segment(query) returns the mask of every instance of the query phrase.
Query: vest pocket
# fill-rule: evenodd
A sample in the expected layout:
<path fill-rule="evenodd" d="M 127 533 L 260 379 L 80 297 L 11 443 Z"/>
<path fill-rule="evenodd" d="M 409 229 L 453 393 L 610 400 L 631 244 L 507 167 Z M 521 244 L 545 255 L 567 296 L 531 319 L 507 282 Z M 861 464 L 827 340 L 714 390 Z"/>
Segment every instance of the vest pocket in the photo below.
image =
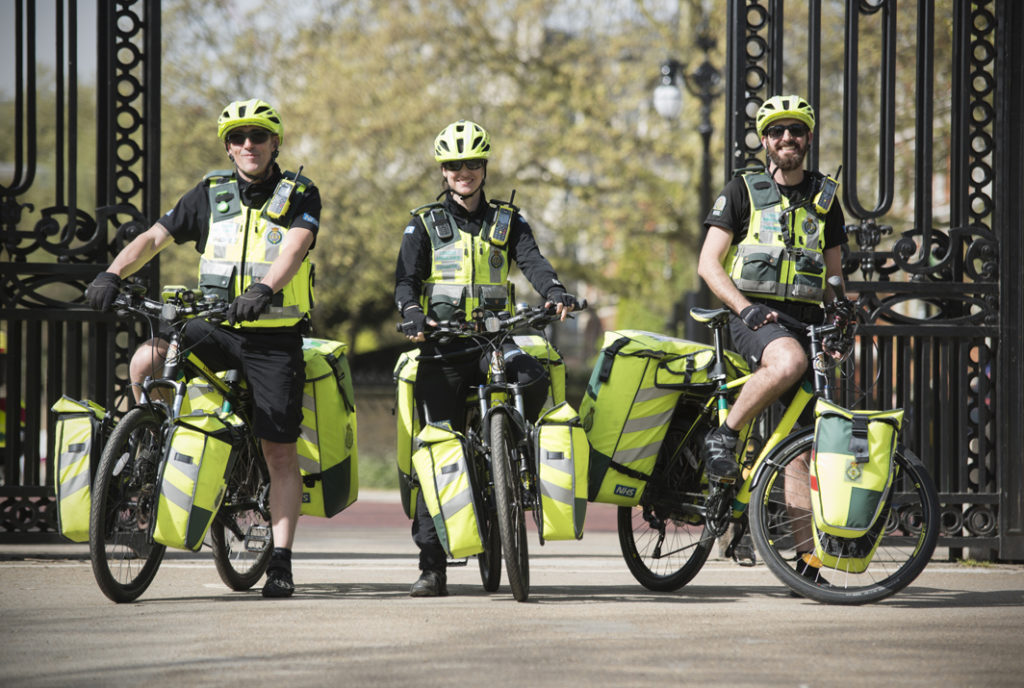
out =
<path fill-rule="evenodd" d="M 427 314 L 436 319 L 441 320 L 451 319 L 457 310 L 465 310 L 465 287 L 461 285 L 442 284 L 438 283 L 429 286 L 427 296 Z"/>
<path fill-rule="evenodd" d="M 232 299 L 231 288 L 233 282 L 234 270 L 232 269 L 229 274 L 217 274 L 205 273 L 200 275 L 199 286 L 203 293 L 208 296 L 216 296 L 228 300 Z"/>
<path fill-rule="evenodd" d="M 508 305 L 508 291 L 504 285 L 483 285 L 478 287 L 480 306 L 485 310 L 494 312 L 506 310 Z"/>
<path fill-rule="evenodd" d="M 734 282 L 739 290 L 746 292 L 775 294 L 780 280 L 783 263 L 783 255 L 784 247 L 780 246 L 750 245 L 737 245 L 733 273 Z"/>

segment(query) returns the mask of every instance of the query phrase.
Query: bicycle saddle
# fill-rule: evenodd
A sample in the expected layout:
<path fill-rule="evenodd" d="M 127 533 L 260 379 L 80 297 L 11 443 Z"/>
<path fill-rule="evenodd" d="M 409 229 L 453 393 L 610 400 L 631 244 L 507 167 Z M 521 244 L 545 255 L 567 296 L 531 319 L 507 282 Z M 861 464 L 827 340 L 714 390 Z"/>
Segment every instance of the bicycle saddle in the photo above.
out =
<path fill-rule="evenodd" d="M 705 323 L 709 323 L 712 328 L 717 329 L 725 326 L 731 313 L 728 308 L 708 309 L 702 308 L 690 308 L 690 315 L 698 322 Z"/>

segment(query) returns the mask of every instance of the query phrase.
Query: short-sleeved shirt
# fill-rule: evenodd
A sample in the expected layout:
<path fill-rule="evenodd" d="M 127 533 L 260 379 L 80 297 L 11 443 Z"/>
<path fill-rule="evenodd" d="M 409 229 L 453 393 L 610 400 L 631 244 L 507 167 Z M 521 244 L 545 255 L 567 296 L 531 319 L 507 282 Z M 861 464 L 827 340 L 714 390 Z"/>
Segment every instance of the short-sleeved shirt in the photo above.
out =
<path fill-rule="evenodd" d="M 159 221 L 168 231 L 178 244 L 194 242 L 199 253 L 204 251 L 210 224 L 210 209 L 207 183 L 202 181 L 183 195 L 173 209 L 164 214 Z M 312 185 L 304 193 L 293 195 L 291 201 L 295 210 L 290 228 L 306 228 L 314 234 L 314 241 L 310 248 L 314 247 L 319 227 L 322 204 L 318 188 Z M 248 182 L 238 177 L 239 192 L 243 204 L 250 208 L 260 209 L 273 192 L 282 175 L 279 167 L 275 165 L 272 173 L 268 179 L 260 182 Z"/>
<path fill-rule="evenodd" d="M 732 232 L 732 245 L 738 245 L 746 236 L 751 215 L 750 198 L 744 180 L 740 177 L 735 177 L 727 184 L 710 210 L 705 220 L 705 227 L 714 225 Z M 847 243 L 844 214 L 838 202 L 834 202 L 825 218 L 824 249 L 832 248 Z M 803 202 L 817 191 L 818 180 L 822 177 L 816 173 L 806 173 L 802 182 L 795 186 L 778 185 L 781 194 L 788 199 L 791 205 Z"/>

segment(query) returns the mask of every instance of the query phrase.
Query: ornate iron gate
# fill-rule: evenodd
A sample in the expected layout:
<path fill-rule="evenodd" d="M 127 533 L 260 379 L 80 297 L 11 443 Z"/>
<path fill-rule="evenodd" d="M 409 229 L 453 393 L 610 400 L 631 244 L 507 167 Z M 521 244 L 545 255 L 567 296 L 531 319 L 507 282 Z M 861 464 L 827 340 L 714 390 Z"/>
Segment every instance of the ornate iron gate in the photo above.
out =
<path fill-rule="evenodd" d="M 1024 178 L 1021 120 L 1024 115 L 1024 55 L 1019 38 L 1024 27 L 1024 6 L 1010 0 L 953 0 L 953 64 L 937 64 L 934 51 L 936 26 L 934 1 L 917 2 L 917 48 L 913 226 L 895 228 L 884 223 L 893 206 L 895 167 L 896 51 L 897 3 L 893 0 L 846 0 L 842 119 L 843 199 L 853 249 L 843 262 L 850 290 L 861 295 L 870 315 L 859 342 L 859 363 L 844 391 L 847 403 L 856 403 L 855 389 L 868 387 L 868 408 L 906 407 L 905 442 L 922 458 L 936 480 L 943 507 L 941 546 L 997 553 L 1001 559 L 1024 560 L 1024 460 L 1022 382 L 1021 250 Z M 838 105 L 821 102 L 822 7 L 820 2 L 807 2 L 807 31 L 783 32 L 783 0 L 731 0 L 727 105 L 727 141 L 733 141 L 724 169 L 731 172 L 755 160 L 760 147 L 753 132 L 753 113 L 762 100 L 775 93 L 804 92 L 820 114 Z M 935 91 L 935 69 L 952 70 L 948 227 L 939 229 L 933 222 L 933 104 L 945 95 Z M 870 21 L 880 44 L 866 46 L 882 54 L 877 85 L 878 122 L 871 122 L 879 137 L 867 141 L 858 107 L 864 84 L 858 77 L 858 57 L 865 47 L 860 28 Z M 807 35 L 806 79 L 796 86 L 783 80 L 786 52 L 804 48 L 787 42 L 793 35 Z M 855 181 L 860 174 L 879 178 L 878 193 L 873 205 L 859 197 Z M 858 170 L 857 162 L 865 146 L 878 147 L 878 169 Z M 811 148 L 811 167 L 817 167 L 817 149 Z"/>
<path fill-rule="evenodd" d="M 137 336 L 112 316 L 96 314 L 81 305 L 84 286 L 109 263 L 112 253 L 147 225 L 144 218 L 157 216 L 159 197 L 159 151 L 160 3 L 156 0 L 142 2 L 98 0 L 96 17 L 97 57 L 95 104 L 87 100 L 77 78 L 79 26 L 92 18 L 78 16 L 77 3 L 50 2 L 45 20 L 53 22 L 53 43 L 47 46 L 36 39 L 41 10 L 33 0 L 15 0 L 13 25 L 4 27 L 5 39 L 15 46 L 14 158 L 11 171 L 0 176 L 0 253 L 0 310 L 8 347 L 3 365 L 6 399 L 0 497 L 0 541 L 56 539 L 52 443 L 53 419 L 46 408 L 61 395 L 93 399 L 111 409 L 124 404 L 111 394 L 111 389 L 126 390 L 127 364 Z M 82 206 L 82 198 L 94 195 L 79 182 L 90 177 L 91 142 L 95 141 L 95 210 Z M 53 87 L 39 85 L 42 61 L 54 65 Z M 88 131 L 81 121 L 95 116 L 95 132 Z"/>
<path fill-rule="evenodd" d="M 917 109 L 914 222 L 910 227 L 887 228 L 896 171 L 893 146 L 896 1 L 846 0 L 843 122 L 844 198 L 855 246 L 846 259 L 850 287 L 870 303 L 871 322 L 864 328 L 856 380 L 872 380 L 870 404 L 901 405 L 908 409 L 907 440 L 935 475 L 944 505 L 943 546 L 995 550 L 1002 559 L 1024 559 L 1024 280 L 1022 269 L 1024 226 L 1024 44 L 1024 5 L 1014 0 L 953 0 L 954 54 L 950 64 L 935 64 L 933 2 L 918 1 Z M 8 343 L 3 369 L 7 403 L 0 487 L 0 540 L 55 538 L 51 449 L 41 438 L 54 422 L 45 409 L 61 394 L 92 398 L 113 409 L 124 404 L 108 390 L 125 390 L 127 362 L 137 335 L 110 318 L 80 307 L 83 287 L 119 247 L 158 214 L 159 162 L 160 9 L 157 0 L 98 0 L 94 213 L 81 206 L 85 141 L 79 120 L 91 107 L 79 100 L 77 65 L 78 5 L 55 2 L 54 88 L 37 85 L 36 2 L 15 0 L 15 22 L 3 30 L 15 47 L 15 157 L 11 171 L 0 171 L 0 313 Z M 821 113 L 821 2 L 807 1 L 806 80 L 797 88 L 783 81 L 788 35 L 783 29 L 784 0 L 730 0 L 727 78 L 727 173 L 756 158 L 752 113 L 765 97 L 783 90 L 802 90 Z M 932 217 L 934 69 L 952 69 L 949 228 L 935 228 Z M 856 79 L 862 22 L 877 22 L 883 55 L 877 140 L 864 141 L 856 104 L 861 84 Z M 871 208 L 863 204 L 853 181 L 859 173 L 879 177 L 878 197 Z M 857 170 L 857 153 L 863 145 L 880 146 L 878 170 Z M 40 132 L 55 130 L 51 160 L 40 159 Z M 40 96 L 52 95 L 52 122 L 40 119 Z M 44 162 L 51 189 L 40 192 Z M 48 204 L 32 215 L 38 197 Z"/>

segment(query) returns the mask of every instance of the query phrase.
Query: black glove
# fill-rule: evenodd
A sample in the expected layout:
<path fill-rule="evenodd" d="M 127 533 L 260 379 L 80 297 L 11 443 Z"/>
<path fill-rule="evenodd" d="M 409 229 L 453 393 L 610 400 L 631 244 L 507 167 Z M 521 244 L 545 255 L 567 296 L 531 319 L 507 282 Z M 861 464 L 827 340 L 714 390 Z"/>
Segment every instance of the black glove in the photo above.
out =
<path fill-rule="evenodd" d="M 274 291 L 266 285 L 259 283 L 255 283 L 250 285 L 244 293 L 233 300 L 229 307 L 227 315 L 229 324 L 233 325 L 237 322 L 257 320 L 266 306 L 270 304 Z"/>
<path fill-rule="evenodd" d="M 775 310 L 763 304 L 753 304 L 743 309 L 740 313 L 740 317 L 746 326 L 752 330 L 756 330 L 766 323 L 768 316 Z"/>
<path fill-rule="evenodd" d="M 423 311 L 418 307 L 411 307 L 406 310 L 403 321 L 401 324 L 401 330 L 404 335 L 408 337 L 416 337 L 418 334 L 426 332 L 426 317 Z"/>
<path fill-rule="evenodd" d="M 108 311 L 119 293 L 122 285 L 122 280 L 117 274 L 110 272 L 100 272 L 88 286 L 85 293 L 86 298 L 92 308 L 98 311 Z"/>
<path fill-rule="evenodd" d="M 556 305 L 561 304 L 568 310 L 578 310 L 580 304 L 574 295 L 568 293 L 561 289 L 556 288 L 549 291 L 546 300 Z"/>

